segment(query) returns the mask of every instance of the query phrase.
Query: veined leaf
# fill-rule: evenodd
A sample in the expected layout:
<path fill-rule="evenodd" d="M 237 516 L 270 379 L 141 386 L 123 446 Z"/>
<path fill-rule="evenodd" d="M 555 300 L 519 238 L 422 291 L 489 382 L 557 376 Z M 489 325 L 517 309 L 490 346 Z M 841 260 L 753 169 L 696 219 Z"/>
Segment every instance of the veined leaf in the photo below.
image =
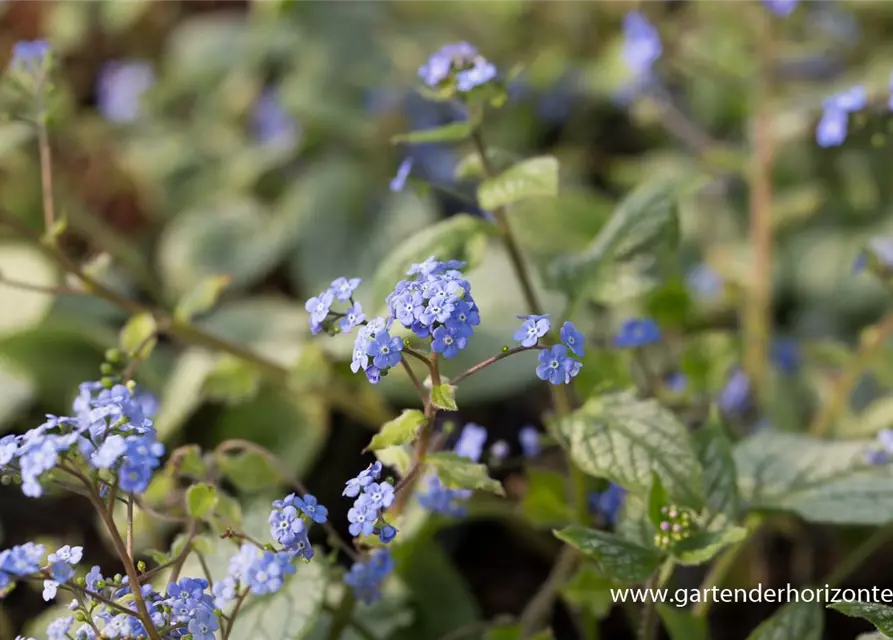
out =
<path fill-rule="evenodd" d="M 517 202 L 521 200 L 537 197 L 554 197 L 558 195 L 559 165 L 557 159 L 551 156 L 542 156 L 528 159 L 513 166 L 497 176 L 483 181 L 478 188 L 478 200 L 481 207 L 486 210 L 490 210 Z"/>
<path fill-rule="evenodd" d="M 821 640 L 824 623 L 821 606 L 816 603 L 795 602 L 786 605 L 780 609 L 771 617 L 760 625 L 748 636 L 747 640 Z"/>
<path fill-rule="evenodd" d="M 836 602 L 827 606 L 830 608 L 836 610 L 845 615 L 864 619 L 870 622 L 882 633 L 888 637 L 893 637 L 893 607 L 871 602 Z"/>
<path fill-rule="evenodd" d="M 609 532 L 591 529 L 578 525 L 572 525 L 554 533 L 559 539 L 578 549 L 591 559 L 600 573 L 609 579 L 624 583 L 632 583 L 647 579 L 659 566 L 665 557 L 656 549 L 643 547 L 623 539 Z"/>
<path fill-rule="evenodd" d="M 383 425 L 379 433 L 374 436 L 366 449 L 374 451 L 410 443 L 414 440 L 419 429 L 427 420 L 421 411 L 408 409 L 403 411 L 401 415 Z"/>
<path fill-rule="evenodd" d="M 441 452 L 429 455 L 425 461 L 436 469 L 440 480 L 447 488 L 484 490 L 499 495 L 505 495 L 502 484 L 488 476 L 486 465 L 476 463 L 467 458 L 462 457 L 452 452 Z"/>

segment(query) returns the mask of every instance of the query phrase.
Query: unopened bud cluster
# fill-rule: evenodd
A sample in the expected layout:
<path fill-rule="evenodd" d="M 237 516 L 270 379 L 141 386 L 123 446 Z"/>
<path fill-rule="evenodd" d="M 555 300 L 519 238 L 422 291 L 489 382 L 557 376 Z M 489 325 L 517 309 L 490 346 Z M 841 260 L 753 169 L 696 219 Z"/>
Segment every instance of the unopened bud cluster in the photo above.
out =
<path fill-rule="evenodd" d="M 661 512 L 662 518 L 658 525 L 658 530 L 655 536 L 655 544 L 658 548 L 666 550 L 675 544 L 687 538 L 693 531 L 695 527 L 691 514 L 687 511 L 673 505 L 663 506 Z"/>

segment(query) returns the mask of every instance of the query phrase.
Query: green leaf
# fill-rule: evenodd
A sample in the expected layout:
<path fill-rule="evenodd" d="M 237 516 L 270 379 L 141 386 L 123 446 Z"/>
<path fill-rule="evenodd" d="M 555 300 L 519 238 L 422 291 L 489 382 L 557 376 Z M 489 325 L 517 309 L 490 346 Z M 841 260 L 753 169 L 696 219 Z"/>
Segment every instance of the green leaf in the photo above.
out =
<path fill-rule="evenodd" d="M 881 604 L 868 602 L 836 602 L 826 606 L 850 617 L 862 618 L 872 623 L 880 632 L 889 637 L 893 637 L 893 607 L 887 606 Z"/>
<path fill-rule="evenodd" d="M 483 181 L 478 188 L 478 200 L 481 207 L 486 210 L 491 210 L 523 200 L 538 197 L 556 197 L 558 193 L 559 171 L 559 164 L 557 159 L 551 156 L 541 156 L 525 160 L 511 167 L 496 177 Z"/>
<path fill-rule="evenodd" d="M 695 532 L 689 537 L 675 544 L 671 550 L 673 556 L 680 565 L 697 565 L 705 563 L 711 559 L 724 548 L 730 545 L 744 540 L 747 535 L 747 530 L 742 527 L 730 527 L 724 530 L 714 531 L 703 531 Z"/>
<path fill-rule="evenodd" d="M 646 248 L 658 238 L 665 242 L 668 235 L 678 236 L 678 214 L 676 205 L 680 184 L 678 176 L 670 179 L 663 177 L 643 184 L 636 189 L 619 204 L 608 222 L 585 250 L 577 255 L 559 258 L 550 268 L 550 275 L 557 285 L 579 296 L 603 265 L 613 260 L 628 260 L 636 253 Z"/>
<path fill-rule="evenodd" d="M 824 622 L 821 606 L 816 603 L 795 602 L 786 605 L 780 609 L 771 617 L 760 625 L 748 636 L 747 640 L 821 640 Z"/>
<path fill-rule="evenodd" d="M 176 433 L 203 402 L 202 390 L 206 376 L 214 369 L 215 358 L 200 348 L 190 348 L 180 355 L 168 377 L 160 395 L 159 410 L 155 420 L 155 427 L 158 433 L 158 438 L 163 441 Z"/>
<path fill-rule="evenodd" d="M 657 609 L 666 630 L 671 640 L 709 640 L 709 631 L 706 620 L 700 617 L 696 617 L 687 609 L 662 604 L 658 604 Z"/>
<path fill-rule="evenodd" d="M 527 472 L 527 487 L 521 506 L 522 512 L 526 518 L 536 525 L 547 527 L 563 526 L 573 521 L 573 513 L 567 502 L 568 491 L 566 478 L 564 474 L 543 469 L 529 468 Z"/>
<path fill-rule="evenodd" d="M 500 482 L 489 477 L 486 465 L 475 463 L 468 459 L 460 456 L 453 452 L 440 452 L 429 455 L 425 461 L 435 468 L 441 481 L 447 488 L 484 490 L 502 496 L 506 495 Z"/>
<path fill-rule="evenodd" d="M 578 549 L 591 559 L 599 573 L 612 580 L 622 583 L 635 583 L 646 579 L 653 574 L 663 560 L 663 554 L 652 548 L 646 548 L 618 537 L 612 533 L 591 529 L 578 525 L 572 525 L 554 533 L 561 540 Z"/>
<path fill-rule="evenodd" d="M 244 360 L 233 356 L 223 355 L 218 360 L 214 367 L 205 379 L 202 388 L 202 393 L 206 398 L 223 402 L 230 405 L 234 405 L 250 400 L 256 396 L 261 386 L 262 378 L 257 368 Z"/>
<path fill-rule="evenodd" d="M 732 453 L 732 446 L 723 426 L 718 422 L 712 421 L 693 432 L 692 436 L 697 455 L 703 470 L 702 476 L 707 516 L 707 520 L 701 524 L 708 527 L 717 522 L 736 522 L 740 514 L 740 498 L 738 489 L 736 465 Z"/>
<path fill-rule="evenodd" d="M 554 640 L 555 637 L 551 630 L 548 630 L 537 633 L 533 636 L 524 636 L 521 626 L 516 624 L 503 624 L 491 628 L 484 634 L 484 640 L 522 640 L 526 637 L 530 640 Z"/>
<path fill-rule="evenodd" d="M 151 6 L 151 0 L 133 0 L 129 2 L 118 2 L 114 0 L 104 0 L 100 5 L 100 21 L 105 33 L 116 34 L 133 26 L 146 12 Z"/>
<path fill-rule="evenodd" d="M 458 161 L 454 170 L 454 178 L 457 180 L 467 180 L 484 178 L 486 174 L 480 155 L 477 151 L 473 151 Z M 495 167 L 495 171 L 501 171 L 513 162 L 515 158 L 511 153 L 501 149 L 490 147 L 487 151 L 487 156 L 491 166 Z"/>
<path fill-rule="evenodd" d="M 383 425 L 379 433 L 374 436 L 365 450 L 379 450 L 394 446 L 408 444 L 414 441 L 420 428 L 427 420 L 421 411 L 408 409 L 403 411 L 401 415 Z"/>
<path fill-rule="evenodd" d="M 560 429 L 569 440 L 571 456 L 581 470 L 592 475 L 607 478 L 633 492 L 647 493 L 651 489 L 653 471 L 659 476 L 670 498 L 680 505 L 699 509 L 702 504 L 701 469 L 693 449 L 687 429 L 674 414 L 654 400 L 639 399 L 631 392 L 619 392 L 592 398 L 560 423 Z"/>
<path fill-rule="evenodd" d="M 266 457 L 257 452 L 248 450 L 233 454 L 227 453 L 218 453 L 215 457 L 216 464 L 225 477 L 239 490 L 249 493 L 260 492 L 277 486 L 282 480 L 281 474 Z"/>
<path fill-rule="evenodd" d="M 236 499 L 223 493 L 217 492 L 217 502 L 213 510 L 213 514 L 217 530 L 221 533 L 229 529 L 240 529 L 243 525 L 243 515 L 241 505 Z"/>
<path fill-rule="evenodd" d="M 174 318 L 180 321 L 187 322 L 196 316 L 208 311 L 216 304 L 224 290 L 228 287 L 232 279 L 227 275 L 214 275 L 203 278 L 187 293 L 179 300 L 174 312 Z"/>
<path fill-rule="evenodd" d="M 793 512 L 810 522 L 858 525 L 878 525 L 887 523 L 893 508 L 893 465 L 869 465 L 866 460 L 866 453 L 875 443 L 871 440 L 845 441 L 824 440 L 805 435 L 768 431 L 762 431 L 738 443 L 733 453 L 739 472 L 739 485 L 742 496 L 751 508 Z"/>
<path fill-rule="evenodd" d="M 186 493 L 186 500 L 187 512 L 191 517 L 199 519 L 206 517 L 215 507 L 219 498 L 216 488 L 210 484 L 204 483 L 198 483 L 190 487 Z"/>
<path fill-rule="evenodd" d="M 482 218 L 462 213 L 435 224 L 415 234 L 397 246 L 380 264 L 372 281 L 372 293 L 375 304 L 381 304 L 397 282 L 406 276 L 406 272 L 412 263 L 420 262 L 432 255 L 441 260 L 454 259 L 464 260 L 468 263 L 465 273 L 472 269 L 480 262 L 486 249 L 487 235 L 493 233 L 493 226 Z"/>
<path fill-rule="evenodd" d="M 583 563 L 570 579 L 561 589 L 561 594 L 566 601 L 573 606 L 588 609 L 595 617 L 600 618 L 606 615 L 614 605 L 610 590 L 617 585 L 600 573 L 590 563 Z"/>
<path fill-rule="evenodd" d="M 197 479 L 203 478 L 207 472 L 207 466 L 203 460 L 201 448 L 197 445 L 184 445 L 176 449 L 172 452 L 167 464 L 168 467 L 178 475 L 190 477 Z"/>
<path fill-rule="evenodd" d="M 0 335 L 11 334 L 31 327 L 37 324 L 49 310 L 53 303 L 53 297 L 39 291 L 30 291 L 13 287 L 0 282 L 0 325 Z M 37 249 L 24 245 L 2 243 L 0 247 L 0 273 L 5 278 L 29 283 L 39 287 L 53 287 L 57 285 L 56 273 L 53 267 Z"/>
<path fill-rule="evenodd" d="M 134 314 L 120 331 L 120 348 L 130 356 L 142 360 L 148 357 L 157 342 L 157 333 L 158 329 L 153 315 L 149 312 Z"/>
<path fill-rule="evenodd" d="M 449 124 L 438 127 L 418 131 L 414 131 L 396 135 L 391 138 L 392 144 L 407 143 L 414 144 L 418 143 L 441 142 L 458 142 L 469 138 L 472 132 L 474 126 L 472 121 L 463 121 Z"/>
<path fill-rule="evenodd" d="M 28 123 L 17 121 L 8 121 L 0 123 L 0 158 L 18 149 L 28 142 L 34 137 L 36 128 Z"/>
<path fill-rule="evenodd" d="M 454 411 L 458 410 L 455 398 L 455 387 L 449 384 L 442 384 L 433 386 L 431 393 L 431 401 L 433 405 L 439 409 Z"/>

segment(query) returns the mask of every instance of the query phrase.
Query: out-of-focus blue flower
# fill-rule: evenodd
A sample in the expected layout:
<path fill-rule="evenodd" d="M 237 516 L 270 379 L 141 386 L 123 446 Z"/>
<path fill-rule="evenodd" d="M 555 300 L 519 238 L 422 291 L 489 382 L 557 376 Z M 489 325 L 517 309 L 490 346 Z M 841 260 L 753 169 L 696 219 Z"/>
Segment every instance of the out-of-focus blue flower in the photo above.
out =
<path fill-rule="evenodd" d="M 10 68 L 20 68 L 30 73 L 35 73 L 40 70 L 51 51 L 50 45 L 46 41 L 40 40 L 32 41 L 20 41 L 14 44 L 12 50 L 12 58 L 10 64 Z"/>
<path fill-rule="evenodd" d="M 662 53 L 662 43 L 657 29 L 640 13 L 636 11 L 631 11 L 624 17 L 623 24 L 624 41 L 622 52 L 623 59 L 628 68 L 637 76 L 644 76 L 650 74 L 653 65 L 660 57 Z"/>
<path fill-rule="evenodd" d="M 661 338 L 661 332 L 659 327 L 655 321 L 649 318 L 642 319 L 629 319 L 624 322 L 614 339 L 615 346 L 622 348 L 638 348 L 652 343 L 659 342 Z"/>
<path fill-rule="evenodd" d="M 686 390 L 688 383 L 687 377 L 682 372 L 674 372 L 664 377 L 664 385 L 666 389 L 673 393 L 682 393 Z"/>
<path fill-rule="evenodd" d="M 365 562 L 355 562 L 344 579 L 346 584 L 351 587 L 356 598 L 367 605 L 372 603 L 381 597 L 381 587 L 394 568 L 394 563 L 388 551 L 383 548 L 374 552 Z"/>
<path fill-rule="evenodd" d="M 487 429 L 474 423 L 467 423 L 463 428 L 454 450 L 457 455 L 468 458 L 475 462 L 479 461 L 482 455 L 484 445 L 487 439 Z"/>
<path fill-rule="evenodd" d="M 444 486 L 436 474 L 432 473 L 426 476 L 423 488 L 419 492 L 417 497 L 420 505 L 431 512 L 453 517 L 463 517 L 466 512 L 466 504 L 472 493 L 470 490 L 460 489 L 451 489 Z"/>
<path fill-rule="evenodd" d="M 611 483 L 605 491 L 601 492 L 594 492 L 590 493 L 588 498 L 590 510 L 593 515 L 599 516 L 604 518 L 606 522 L 613 526 L 616 522 L 620 510 L 623 504 L 626 493 L 625 489 L 618 485 Z"/>
<path fill-rule="evenodd" d="M 496 77 L 497 73 L 495 66 L 478 53 L 475 47 L 466 42 L 447 44 L 430 56 L 428 60 L 418 71 L 418 75 L 427 86 L 433 88 L 441 87 L 454 73 L 457 91 L 467 92 L 492 80 Z"/>
<path fill-rule="evenodd" d="M 401 162 L 401 163 L 394 178 L 390 181 L 390 190 L 393 192 L 400 192 L 405 188 L 405 184 L 411 172 L 413 164 L 413 157 L 408 157 Z"/>
<path fill-rule="evenodd" d="M 527 425 L 519 431 L 519 441 L 524 456 L 528 458 L 536 457 L 540 451 L 540 435 L 537 429 L 531 425 Z"/>
<path fill-rule="evenodd" d="M 845 140 L 847 135 L 849 114 L 857 111 L 865 107 L 867 100 L 867 96 L 864 86 L 855 86 L 847 90 L 827 98 L 823 103 L 823 114 L 817 126 L 816 133 L 817 143 L 824 148 L 841 145 Z"/>
<path fill-rule="evenodd" d="M 799 0 L 763 0 L 764 5 L 771 11 L 777 15 L 785 17 L 791 14 L 794 10 Z"/>
<path fill-rule="evenodd" d="M 252 135 L 257 142 L 263 145 L 290 147 L 296 145 L 300 138 L 301 131 L 297 123 L 282 106 L 274 90 L 266 89 L 259 96 L 252 110 L 251 119 Z"/>
<path fill-rule="evenodd" d="M 504 460 L 510 454 L 510 446 L 505 440 L 498 440 L 491 445 L 490 450 L 491 459 L 497 462 Z"/>
<path fill-rule="evenodd" d="M 788 374 L 793 374 L 799 369 L 801 362 L 801 356 L 799 346 L 796 340 L 788 338 L 778 338 L 772 342 L 771 351 L 772 361 L 781 372 Z"/>
<path fill-rule="evenodd" d="M 722 277 L 708 265 L 706 263 L 702 263 L 691 270 L 686 277 L 686 283 L 690 292 L 702 300 L 712 301 L 718 298 L 723 294 L 724 284 Z"/>
<path fill-rule="evenodd" d="M 112 61 L 104 64 L 100 71 L 97 86 L 97 107 L 103 117 L 112 122 L 122 124 L 134 122 L 140 115 L 143 95 L 155 82 L 155 74 L 151 65 L 144 61 Z"/>
<path fill-rule="evenodd" d="M 718 400 L 718 405 L 720 409 L 725 415 L 734 416 L 739 416 L 743 414 L 750 408 L 752 397 L 752 386 L 748 376 L 742 369 L 736 368 L 731 374 L 723 389 L 721 391 Z"/>
<path fill-rule="evenodd" d="M 879 465 L 889 463 L 893 457 L 893 429 L 883 429 L 876 435 L 876 444 L 866 452 L 866 459 L 869 464 Z"/>

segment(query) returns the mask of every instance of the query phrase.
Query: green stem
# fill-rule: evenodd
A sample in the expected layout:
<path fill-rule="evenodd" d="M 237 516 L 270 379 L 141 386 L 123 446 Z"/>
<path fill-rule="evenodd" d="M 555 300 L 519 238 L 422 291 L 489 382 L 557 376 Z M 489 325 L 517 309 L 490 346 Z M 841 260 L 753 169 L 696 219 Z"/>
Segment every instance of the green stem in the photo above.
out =
<path fill-rule="evenodd" d="M 656 602 L 653 599 L 645 602 L 643 612 L 643 621 L 640 636 L 642 640 L 654 640 L 658 631 Z M 672 558 L 668 558 L 656 573 L 651 576 L 645 586 L 646 590 L 651 590 L 660 589 L 664 587 L 672 575 L 675 568 L 675 564 Z"/>
<path fill-rule="evenodd" d="M 514 347 L 488 359 L 483 361 L 454 377 L 450 380 L 451 384 L 458 385 L 460 382 L 483 369 L 503 359 L 515 354 L 538 349 L 544 349 L 544 347 L 538 345 L 533 347 Z"/>
<path fill-rule="evenodd" d="M 343 632 L 351 625 L 353 611 L 356 605 L 356 601 L 350 589 L 346 588 L 343 596 L 337 608 L 334 608 L 332 612 L 332 623 L 327 636 L 327 640 L 338 640 Z"/>
<path fill-rule="evenodd" d="M 742 551 L 746 548 L 748 543 L 757 532 L 762 525 L 762 517 L 754 515 L 749 517 L 745 524 L 749 535 L 742 541 L 731 546 L 724 551 L 710 569 L 700 585 L 701 593 L 713 587 L 720 587 L 729 571 L 733 568 Z M 693 616 L 702 618 L 706 617 L 713 603 L 709 598 L 697 602 L 693 610 Z"/>
<path fill-rule="evenodd" d="M 37 121 L 38 142 L 41 176 L 42 200 L 45 232 L 50 235 L 55 224 L 55 209 L 52 178 L 52 160 L 45 113 L 39 113 Z M 51 239 L 54 244 L 56 239 Z"/>

